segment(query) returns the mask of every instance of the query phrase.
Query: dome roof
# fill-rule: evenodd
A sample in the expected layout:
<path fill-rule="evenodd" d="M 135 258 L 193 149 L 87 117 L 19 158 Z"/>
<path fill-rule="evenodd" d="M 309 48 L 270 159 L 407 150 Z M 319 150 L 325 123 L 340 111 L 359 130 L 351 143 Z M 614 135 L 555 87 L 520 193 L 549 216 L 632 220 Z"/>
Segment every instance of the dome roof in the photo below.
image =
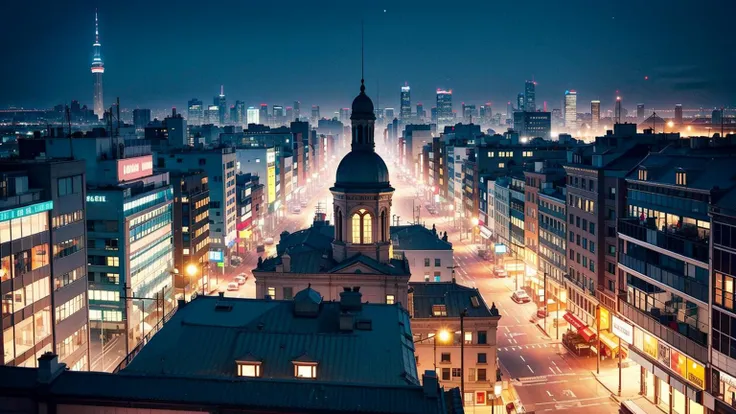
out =
<path fill-rule="evenodd" d="M 365 87 L 362 79 L 361 81 L 360 93 L 355 98 L 352 104 L 352 114 L 365 114 L 374 117 L 374 106 L 372 101 L 365 93 Z"/>
<path fill-rule="evenodd" d="M 351 151 L 341 161 L 337 169 L 335 187 L 347 186 L 358 187 L 379 187 L 389 186 L 389 174 L 388 169 L 383 159 L 376 153 L 372 151 Z"/>

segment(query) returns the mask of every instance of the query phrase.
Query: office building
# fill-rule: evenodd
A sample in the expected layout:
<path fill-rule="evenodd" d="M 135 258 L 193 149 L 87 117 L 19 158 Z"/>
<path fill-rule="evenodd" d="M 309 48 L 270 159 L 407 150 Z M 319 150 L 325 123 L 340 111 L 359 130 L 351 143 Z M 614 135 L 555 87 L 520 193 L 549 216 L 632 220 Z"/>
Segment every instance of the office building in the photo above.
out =
<path fill-rule="evenodd" d="M 209 105 L 205 111 L 204 116 L 204 124 L 208 124 L 216 126 L 224 126 L 220 122 L 220 111 L 218 105 Z"/>
<path fill-rule="evenodd" d="M 551 321 L 546 330 L 551 337 L 559 340 L 564 330 L 559 329 L 567 307 L 567 292 L 565 286 L 565 275 L 568 271 L 567 264 L 567 212 L 566 188 L 562 186 L 551 185 L 544 188 L 539 192 L 538 207 L 538 268 L 543 278 L 546 274 L 547 283 L 545 293 L 548 299 L 547 308 Z"/>
<path fill-rule="evenodd" d="M 348 123 L 350 119 L 350 109 L 348 108 L 341 108 L 339 112 L 339 121 L 344 124 Z"/>
<path fill-rule="evenodd" d="M 260 124 L 260 110 L 252 106 L 247 109 L 246 113 L 247 123 L 248 125 L 253 124 L 257 125 Z"/>
<path fill-rule="evenodd" d="M 301 116 L 300 109 L 300 101 L 294 101 L 293 108 L 294 114 L 294 118 L 289 120 L 292 121 L 299 120 L 300 116 Z"/>
<path fill-rule="evenodd" d="M 646 117 L 645 110 L 645 106 L 643 103 L 639 103 L 638 105 L 637 103 L 637 122 L 639 122 L 643 121 Z M 613 118 L 618 119 L 618 117 L 615 113 Z M 619 101 L 618 97 L 617 99 L 617 103 Z M 617 106 L 618 108 L 618 103 Z"/>
<path fill-rule="evenodd" d="M 472 104 L 468 104 L 462 103 L 462 113 L 463 123 L 469 124 L 474 122 L 480 124 L 476 108 L 476 105 Z"/>
<path fill-rule="evenodd" d="M 238 233 L 237 238 L 238 253 L 245 255 L 257 248 L 264 236 L 263 229 L 266 214 L 264 188 L 263 184 L 260 184 L 260 177 L 249 173 L 238 173 L 236 176 L 237 200 L 238 219 L 237 228 Z"/>
<path fill-rule="evenodd" d="M 287 106 L 285 109 L 285 114 L 287 122 L 288 123 L 294 122 L 295 121 L 294 110 L 292 106 Z"/>
<path fill-rule="evenodd" d="M 395 119 L 395 113 L 394 108 L 392 108 L 388 107 L 390 108 L 385 108 L 384 115 L 386 120 L 390 121 L 394 119 Z"/>
<path fill-rule="evenodd" d="M 268 232 L 275 228 L 276 223 L 283 215 L 282 191 L 285 191 L 281 181 L 282 173 L 281 175 L 280 164 L 281 146 L 268 145 L 267 146 L 237 148 L 235 151 L 237 169 L 239 173 L 249 173 L 255 176 L 259 177 L 259 183 L 264 186 L 264 207 L 266 210 L 263 214 L 265 218 L 264 229 Z"/>
<path fill-rule="evenodd" d="M 565 91 L 564 112 L 564 118 L 565 128 L 569 133 L 573 133 L 577 132 L 577 104 L 576 106 L 577 96 L 576 91 L 572 90 Z"/>
<path fill-rule="evenodd" d="M 220 95 L 214 97 L 213 101 L 213 105 L 218 106 L 218 125 L 222 126 L 226 125 L 227 108 L 227 103 L 226 98 L 224 92 L 224 87 L 225 86 L 221 85 Z"/>
<path fill-rule="evenodd" d="M 196 126 L 202 125 L 204 120 L 204 114 L 205 110 L 202 101 L 195 98 L 188 102 L 188 106 L 187 121 L 189 125 Z"/>
<path fill-rule="evenodd" d="M 426 119 L 426 112 L 422 103 L 421 102 L 416 104 L 416 115 L 419 120 L 423 120 Z"/>
<path fill-rule="evenodd" d="M 449 282 L 433 283 L 411 282 L 408 310 L 411 316 L 416 359 L 418 364 L 435 370 L 442 386 L 449 388 L 461 386 L 461 377 L 465 377 L 464 388 L 464 400 L 468 410 L 483 409 L 487 412 L 494 411 L 500 413 L 505 410 L 503 403 L 495 388 L 495 383 L 501 379 L 497 361 L 496 333 L 501 316 L 494 303 L 489 308 L 477 289 L 456 284 L 454 280 Z M 464 345 L 464 355 L 461 354 L 461 344 Z M 463 334 L 460 334 L 462 320 Z M 462 357 L 466 360 L 461 364 Z"/>
<path fill-rule="evenodd" d="M 522 112 L 518 111 L 514 113 L 514 131 L 518 132 L 520 138 L 525 139 L 532 139 L 538 137 L 545 139 L 549 139 L 551 131 L 551 113 L 547 112 Z"/>
<path fill-rule="evenodd" d="M 94 95 L 93 99 L 94 113 L 98 119 L 102 119 L 104 115 L 105 111 L 103 95 L 103 88 L 102 77 L 105 71 L 104 64 L 101 52 L 101 44 L 99 38 L 99 29 L 97 12 L 95 12 L 95 41 L 93 45 L 93 59 L 91 67 L 91 72 L 94 78 Z"/>
<path fill-rule="evenodd" d="M 600 131 L 600 100 L 592 100 L 591 103 L 591 127 L 593 131 L 593 134 L 598 134 Z"/>
<path fill-rule="evenodd" d="M 718 129 L 718 131 L 720 131 L 721 125 L 723 122 L 723 110 L 721 109 L 715 109 L 712 111 L 711 120 L 711 124 L 714 129 Z"/>
<path fill-rule="evenodd" d="M 326 302 L 321 299 L 322 293 L 311 289 L 296 292 L 293 300 L 280 301 L 215 297 L 200 297 L 189 303 L 182 303 L 170 322 L 117 374 L 69 372 L 53 353 L 43 356 L 37 369 L 0 366 L 0 377 L 14 379 L 0 384 L 0 399 L 13 402 L 17 414 L 30 414 L 46 410 L 57 413 L 70 413 L 124 411 L 209 412 L 222 410 L 260 414 L 279 412 L 300 412 L 374 414 L 402 413 L 407 414 L 459 414 L 463 412 L 459 389 L 446 390 L 440 387 L 436 373 L 428 370 L 420 379 L 414 354 L 409 316 L 401 306 L 362 303 L 360 288 L 345 288 L 340 301 Z"/>
<path fill-rule="evenodd" d="M 169 173 L 174 196 L 173 211 L 174 279 L 176 297 L 190 298 L 193 293 L 206 294 L 218 288 L 217 282 L 210 282 L 209 278 L 212 273 L 209 260 L 209 187 L 208 178 L 202 170 L 186 171 L 176 171 Z"/>
<path fill-rule="evenodd" d="M 272 109 L 273 125 L 271 126 L 278 127 L 282 126 L 287 125 L 286 114 L 283 105 L 273 105 Z"/>
<path fill-rule="evenodd" d="M 236 235 L 236 220 L 237 216 L 235 190 L 236 183 L 235 176 L 236 172 L 235 153 L 231 148 L 216 148 L 199 150 L 183 149 L 156 153 L 156 164 L 158 168 L 167 170 L 184 172 L 198 170 L 203 170 L 207 177 L 208 181 L 210 202 L 209 206 L 210 258 L 214 261 L 223 262 L 229 254 L 229 249 L 234 246 Z"/>
<path fill-rule="evenodd" d="M 312 105 L 311 109 L 311 113 L 310 122 L 313 125 L 317 125 L 319 120 L 321 119 L 320 112 L 320 107 L 317 105 Z"/>
<path fill-rule="evenodd" d="M 537 108 L 536 107 L 535 92 L 536 82 L 532 81 L 526 81 L 525 84 L 524 101 L 524 105 L 523 110 L 527 112 L 535 112 Z"/>
<path fill-rule="evenodd" d="M 83 162 L 68 160 L 33 161 L 28 159 L 0 162 L 0 245 L 2 253 L 0 263 L 0 278 L 2 285 L 3 307 L 2 349 L 4 357 L 0 364 L 27 367 L 37 367 L 37 359 L 46 352 L 54 352 L 72 371 L 88 370 L 90 366 L 89 345 L 87 285 L 87 259 L 85 231 L 85 174 Z"/>
<path fill-rule="evenodd" d="M 682 125 L 683 123 L 683 111 L 682 104 L 676 104 L 675 107 L 675 112 L 674 121 L 676 125 Z"/>
<path fill-rule="evenodd" d="M 454 116 L 452 104 L 452 90 L 437 89 L 436 96 L 436 121 L 438 130 L 442 130 L 446 126 L 454 125 Z"/>
<path fill-rule="evenodd" d="M 150 123 L 151 119 L 151 109 L 133 109 L 133 122 L 136 130 L 142 130 Z"/>
<path fill-rule="evenodd" d="M 403 121 L 404 120 L 410 119 L 412 115 L 411 110 L 411 93 L 410 86 L 407 84 L 401 87 L 401 93 L 400 116 Z"/>
<path fill-rule="evenodd" d="M 480 106 L 479 115 L 480 119 L 480 123 L 485 124 L 490 124 L 492 121 L 493 114 L 492 113 L 492 107 L 490 102 L 488 102 L 483 105 Z"/>
<path fill-rule="evenodd" d="M 190 142 L 188 134 L 187 122 L 173 107 L 171 115 L 165 118 L 163 124 L 166 130 L 166 138 L 168 146 L 174 148 L 190 147 Z"/>
<path fill-rule="evenodd" d="M 260 110 L 259 114 L 260 120 L 260 122 L 264 125 L 270 125 L 270 120 L 268 110 L 268 105 L 264 103 L 262 103 L 259 108 Z"/>

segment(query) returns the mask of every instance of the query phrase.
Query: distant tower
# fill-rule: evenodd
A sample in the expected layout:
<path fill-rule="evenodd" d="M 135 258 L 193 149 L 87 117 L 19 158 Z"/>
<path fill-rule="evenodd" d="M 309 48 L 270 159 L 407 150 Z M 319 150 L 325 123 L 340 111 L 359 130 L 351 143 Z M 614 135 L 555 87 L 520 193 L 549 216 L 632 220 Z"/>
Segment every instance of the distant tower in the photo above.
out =
<path fill-rule="evenodd" d="M 525 81 L 525 93 L 524 110 L 527 112 L 536 112 L 535 90 L 536 82 L 532 81 Z"/>
<path fill-rule="evenodd" d="M 101 53 L 101 45 L 99 39 L 99 31 L 97 10 L 95 13 L 95 41 L 93 45 L 94 54 L 91 69 L 94 79 L 94 112 L 97 117 L 101 119 L 104 114 L 103 91 L 102 76 L 104 72 L 104 65 Z"/>
<path fill-rule="evenodd" d="M 406 120 L 411 118 L 411 94 L 410 87 L 405 82 L 405 85 L 401 87 L 401 97 L 400 116 L 402 120 Z"/>
<path fill-rule="evenodd" d="M 677 103 L 675 107 L 675 124 L 680 125 L 682 125 L 683 121 L 683 113 L 682 104 Z"/>
<path fill-rule="evenodd" d="M 576 132 L 577 126 L 577 105 L 576 107 L 577 96 L 576 91 L 572 90 L 565 91 L 564 110 L 564 116 L 565 126 L 568 132 L 572 133 Z"/>
<path fill-rule="evenodd" d="M 614 111 L 614 115 L 615 123 L 617 124 L 621 123 L 622 112 L 622 108 L 621 105 L 622 105 L 620 96 L 617 96 L 616 98 Z"/>
<path fill-rule="evenodd" d="M 224 92 L 224 85 L 221 85 L 221 88 L 219 96 L 215 96 L 213 104 L 218 106 L 219 111 L 218 115 L 219 119 L 219 125 L 223 126 L 226 125 L 226 115 L 227 109 L 226 98 Z"/>
<path fill-rule="evenodd" d="M 645 111 L 645 106 L 643 103 L 639 103 L 638 105 L 637 103 L 637 119 L 640 123 L 642 121 L 646 118 Z"/>
<path fill-rule="evenodd" d="M 524 93 L 519 93 L 517 96 L 517 110 L 520 111 L 524 111 L 525 109 L 525 98 Z"/>
<path fill-rule="evenodd" d="M 296 120 L 299 120 L 300 116 L 300 101 L 294 101 L 293 110 L 294 119 L 289 120 L 291 121 Z"/>
<path fill-rule="evenodd" d="M 600 100 L 592 100 L 591 103 L 592 126 L 594 133 L 598 133 L 600 125 Z"/>

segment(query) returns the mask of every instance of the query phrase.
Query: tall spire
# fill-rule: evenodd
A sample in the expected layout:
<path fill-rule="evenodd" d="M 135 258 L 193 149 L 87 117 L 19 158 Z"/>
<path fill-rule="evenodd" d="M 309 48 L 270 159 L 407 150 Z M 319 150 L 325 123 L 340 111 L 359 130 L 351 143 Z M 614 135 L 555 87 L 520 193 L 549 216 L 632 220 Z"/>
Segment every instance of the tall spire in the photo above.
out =
<path fill-rule="evenodd" d="M 365 92 L 364 79 L 364 23 L 361 19 L 361 89 L 360 87 L 361 92 Z"/>
<path fill-rule="evenodd" d="M 95 42 L 93 45 L 93 58 L 91 66 L 91 72 L 94 77 L 94 113 L 100 118 L 102 118 L 104 114 L 102 76 L 105 70 L 101 52 L 101 46 L 99 38 L 99 22 L 97 9 L 95 9 Z"/>
<path fill-rule="evenodd" d="M 221 85 L 221 89 L 220 94 L 221 97 L 224 96 L 224 85 Z"/>
<path fill-rule="evenodd" d="M 95 44 L 99 44 L 99 36 L 98 17 L 98 13 L 96 8 L 95 11 Z"/>

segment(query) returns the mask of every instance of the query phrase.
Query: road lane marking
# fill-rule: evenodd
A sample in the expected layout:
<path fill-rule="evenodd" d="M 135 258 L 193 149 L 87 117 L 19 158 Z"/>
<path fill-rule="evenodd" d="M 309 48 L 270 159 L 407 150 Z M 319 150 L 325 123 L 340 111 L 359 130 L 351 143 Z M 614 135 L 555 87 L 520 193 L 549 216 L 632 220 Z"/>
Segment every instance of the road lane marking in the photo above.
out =
<path fill-rule="evenodd" d="M 519 356 L 523 362 L 526 362 L 524 358 L 522 357 L 524 356 L 519 355 Z"/>
<path fill-rule="evenodd" d="M 531 367 L 527 364 L 527 368 L 529 369 L 532 374 L 534 374 L 534 372 Z"/>
<path fill-rule="evenodd" d="M 547 391 L 546 391 L 549 397 L 553 397 L 553 396 L 548 389 Z"/>
<path fill-rule="evenodd" d="M 560 374 L 562 374 L 562 370 L 558 367 L 555 368 L 559 371 Z"/>

